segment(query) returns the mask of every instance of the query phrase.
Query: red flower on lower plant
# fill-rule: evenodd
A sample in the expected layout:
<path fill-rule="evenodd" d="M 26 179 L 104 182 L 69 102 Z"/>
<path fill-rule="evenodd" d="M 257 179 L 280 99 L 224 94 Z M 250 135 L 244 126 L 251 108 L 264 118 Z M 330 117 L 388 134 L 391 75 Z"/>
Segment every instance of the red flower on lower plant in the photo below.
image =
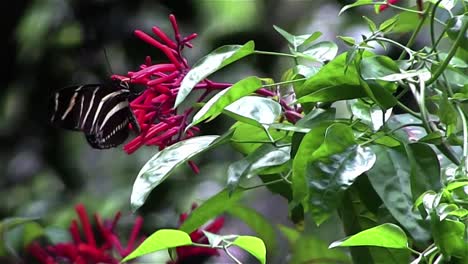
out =
<path fill-rule="evenodd" d="M 43 246 L 36 242 L 29 245 L 27 250 L 33 258 L 43 264 L 57 264 L 62 263 L 85 264 L 95 264 L 99 263 L 106 264 L 118 264 L 120 260 L 130 253 L 143 241 L 144 237 L 139 237 L 139 233 L 143 223 L 142 217 L 137 217 L 134 224 L 131 234 L 127 242 L 127 246 L 123 247 L 120 239 L 115 230 L 116 225 L 121 215 L 119 211 L 115 216 L 113 220 L 102 220 L 99 215 L 95 214 L 94 216 L 97 232 L 93 231 L 90 221 L 85 208 L 82 204 L 78 204 L 75 208 L 81 224 L 82 237 L 77 220 L 73 220 L 70 226 L 69 230 L 73 241 L 53 245 Z"/>
<path fill-rule="evenodd" d="M 219 254 L 218 250 L 213 248 L 190 246 L 176 247 L 177 259 L 174 261 L 170 261 L 166 264 L 178 264 L 182 263 L 187 262 L 193 259 L 202 259 L 207 258 L 213 256 L 218 256 Z M 198 229 L 190 233 L 191 240 L 196 243 L 204 244 L 208 244 L 208 239 L 205 235 L 202 230 L 207 231 L 211 233 L 218 233 L 224 224 L 224 217 L 218 217 L 202 228 L 204 229 Z M 180 226 L 188 217 L 189 213 L 184 213 L 180 215 L 179 222 Z M 192 205 L 192 211 L 198 206 L 195 204 Z"/>

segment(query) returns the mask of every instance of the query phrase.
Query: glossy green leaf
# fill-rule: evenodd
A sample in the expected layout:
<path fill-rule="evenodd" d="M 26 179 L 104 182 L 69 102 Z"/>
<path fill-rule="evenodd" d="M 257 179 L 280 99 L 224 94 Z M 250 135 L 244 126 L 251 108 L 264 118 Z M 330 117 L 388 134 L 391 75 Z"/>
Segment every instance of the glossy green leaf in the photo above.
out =
<path fill-rule="evenodd" d="M 435 152 L 429 145 L 422 143 L 414 143 L 412 144 L 405 145 L 406 154 L 410 163 L 411 190 L 413 199 L 417 198 L 427 190 L 433 190 L 437 191 L 442 188 L 441 179 L 441 170 L 438 158 Z"/>
<path fill-rule="evenodd" d="M 383 28 L 385 23 L 388 28 L 383 32 L 390 33 L 403 33 L 410 32 L 414 31 L 417 27 L 420 21 L 421 17 L 420 15 L 414 12 L 408 11 L 401 11 L 403 12 L 398 12 L 398 14 L 394 16 L 387 20 L 389 22 L 385 22 L 379 27 Z M 414 6 L 410 8 L 415 11 L 419 11 L 417 7 Z M 429 19 L 424 21 L 424 25 L 428 23 Z M 427 8 L 428 3 L 425 3 L 425 8 Z"/>
<path fill-rule="evenodd" d="M 198 61 L 185 76 L 182 82 L 177 95 L 174 107 L 175 108 L 181 103 L 182 103 L 195 86 L 201 81 L 213 73 L 227 65 L 253 53 L 254 51 L 254 41 L 250 41 L 243 45 L 229 45 L 223 46 L 213 51 Z"/>
<path fill-rule="evenodd" d="M 299 55 L 303 54 L 306 57 L 313 60 L 321 62 L 325 62 L 334 59 L 338 51 L 338 47 L 334 42 L 328 41 L 325 41 L 314 44 L 303 51 L 299 53 Z"/>
<path fill-rule="evenodd" d="M 468 257 L 468 244 L 465 239 L 467 230 L 465 225 L 461 222 L 451 220 L 447 219 L 440 221 L 436 218 L 431 218 L 434 241 L 437 246 L 444 255 L 449 256 L 454 256 L 462 258 Z"/>
<path fill-rule="evenodd" d="M 302 203 L 306 201 L 309 195 L 308 181 L 307 170 L 307 164 L 313 161 L 311 154 L 314 151 L 322 144 L 328 124 L 324 124 L 316 127 L 304 136 L 298 148 L 293 161 L 292 187 L 293 197 L 293 205 L 295 206 Z"/>
<path fill-rule="evenodd" d="M 274 24 L 274 29 L 284 37 L 291 45 L 294 51 L 297 51 L 298 47 L 303 46 L 301 45 L 306 45 L 312 42 L 321 36 L 323 34 L 320 32 L 315 32 L 311 34 L 301 35 L 296 36 L 275 25 Z"/>
<path fill-rule="evenodd" d="M 182 246 L 191 245 L 192 243 L 190 236 L 185 232 L 179 230 L 167 229 L 162 229 L 157 231 L 144 240 L 136 249 L 122 260 L 122 262 L 125 262 L 141 256 L 161 250 L 166 249 Z"/>
<path fill-rule="evenodd" d="M 463 28 L 468 22 L 468 16 L 466 14 L 462 15 L 454 16 L 447 21 L 447 35 L 448 35 L 450 39 L 455 40 L 460 33 Z M 465 30 L 464 34 L 461 38 L 459 45 L 459 47 L 467 51 L 468 47 L 468 31 Z"/>
<path fill-rule="evenodd" d="M 190 126 L 193 126 L 207 119 L 207 123 L 213 119 L 217 116 L 222 113 L 223 109 L 229 105 L 242 97 L 250 94 L 262 87 L 262 81 L 256 77 L 252 76 L 239 81 L 230 87 L 220 92 L 210 99 L 195 115 Z"/>
<path fill-rule="evenodd" d="M 380 24 L 379 29 L 379 31 L 384 32 L 391 32 L 392 30 L 395 26 L 399 19 L 399 15 L 398 15 L 391 17 L 392 18 L 386 20 Z"/>
<path fill-rule="evenodd" d="M 260 262 L 260 263 L 265 264 L 266 262 L 266 250 L 264 242 L 260 239 L 256 237 L 250 236 L 240 236 L 235 240 L 234 240 L 232 244 L 237 246 L 245 250 L 257 258 Z"/>
<path fill-rule="evenodd" d="M 363 16 L 364 21 L 365 20 L 368 25 L 369 30 L 373 33 L 377 31 L 377 29 L 376 25 L 372 20 L 365 16 Z"/>
<path fill-rule="evenodd" d="M 342 240 L 333 242 L 330 246 L 330 248 L 338 247 L 357 246 L 373 246 L 389 248 L 402 249 L 406 249 L 408 245 L 408 240 L 406 235 L 404 231 L 398 226 L 394 224 L 387 223 L 365 230 L 354 235 L 346 238 Z"/>
<path fill-rule="evenodd" d="M 345 253 L 338 249 L 328 249 L 328 243 L 321 240 L 312 234 L 308 234 L 300 233 L 296 230 L 279 224 L 278 228 L 287 239 L 289 243 L 292 253 L 291 260 L 287 262 L 291 264 L 312 263 L 320 263 L 324 260 L 331 263 L 338 263 L 342 264 L 351 263 L 349 258 Z"/>
<path fill-rule="evenodd" d="M 390 57 L 379 55 L 375 55 L 377 56 L 372 56 L 363 58 L 360 65 L 360 69 L 361 75 L 364 80 L 373 80 L 378 79 L 391 74 L 399 73 L 399 68 L 396 62 L 394 62 Z"/>
<path fill-rule="evenodd" d="M 246 96 L 234 102 L 225 108 L 223 112 L 227 115 L 236 120 L 242 122 L 259 127 L 263 127 L 265 125 L 271 124 L 275 122 L 282 112 L 280 104 L 273 100 L 269 98 L 265 98 L 256 96 Z"/>
<path fill-rule="evenodd" d="M 337 38 L 341 39 L 345 44 L 351 47 L 355 45 L 356 42 L 354 38 L 346 36 L 337 36 Z"/>
<path fill-rule="evenodd" d="M 340 10 L 339 15 L 340 15 L 347 10 L 351 8 L 356 7 L 367 5 L 368 5 L 372 4 L 372 0 L 358 0 L 351 4 L 346 5 Z"/>
<path fill-rule="evenodd" d="M 22 230 L 19 238 L 17 234 L 15 238 L 20 246 L 27 246 L 31 240 L 37 238 L 43 234 L 43 230 L 41 226 L 34 222 L 38 218 L 22 217 L 11 217 L 5 218 L 0 222 L 0 256 L 8 255 L 7 251 L 11 254 L 15 254 L 12 244 L 13 242 L 7 234 L 10 230 L 14 229 L 21 226 L 27 226 L 28 224 L 32 224 L 31 226 L 34 230 L 30 229 L 30 233 L 26 232 L 29 230 Z"/>
<path fill-rule="evenodd" d="M 394 106 L 397 102 L 396 98 L 391 94 L 396 91 L 397 84 L 392 82 L 379 81 L 380 78 L 392 74 L 399 72 L 398 65 L 389 57 L 377 55 L 379 56 L 374 56 L 363 58 L 360 65 L 360 72 L 362 79 L 366 81 L 361 83 L 368 96 L 376 102 L 381 108 L 387 109 Z"/>
<path fill-rule="evenodd" d="M 131 196 L 131 205 L 134 211 L 135 210 L 142 206 L 151 191 L 161 183 L 180 165 L 186 162 L 196 155 L 210 148 L 212 143 L 220 136 L 200 136 L 181 141 L 164 149 L 152 157 L 141 169 L 134 183 Z"/>
<path fill-rule="evenodd" d="M 359 76 L 354 66 L 349 66 L 345 73 L 346 63 L 346 59 L 347 53 L 343 53 L 338 56 L 327 64 L 321 68 L 319 72 L 311 77 L 300 87 L 296 91 L 299 103 L 316 102 L 333 102 L 339 100 L 358 98 L 366 96 L 366 93 L 361 86 Z"/>
<path fill-rule="evenodd" d="M 235 150 L 245 155 L 247 155 L 252 152 L 266 142 L 270 142 L 270 139 L 266 133 L 263 127 L 254 126 L 246 123 L 238 122 L 231 127 L 234 131 L 232 138 L 231 144 Z M 278 140 L 283 139 L 287 140 L 290 138 L 284 130 L 269 129 L 268 131 L 273 140 Z M 260 143 L 254 143 L 258 141 Z"/>
<path fill-rule="evenodd" d="M 374 153 L 368 148 L 362 147 L 356 144 L 352 129 L 344 124 L 334 124 L 327 129 L 323 142 L 316 150 L 310 153 L 309 163 L 307 163 L 305 168 L 309 182 L 310 208 L 312 216 L 318 226 L 323 223 L 338 206 L 342 192 L 348 188 L 353 183 L 357 177 L 371 168 L 376 160 Z"/>
<path fill-rule="evenodd" d="M 443 93 L 439 101 L 439 105 L 438 114 L 440 121 L 446 125 L 447 135 L 449 135 L 453 133 L 458 121 L 458 114 L 455 108 L 451 102 L 449 102 L 447 95 Z"/>
<path fill-rule="evenodd" d="M 246 178 L 250 178 L 263 169 L 284 164 L 290 160 L 290 146 L 276 147 L 272 144 L 264 144 L 258 148 L 247 156 L 242 159 L 231 164 L 228 169 L 228 188 L 233 191 L 238 185 L 241 180 Z"/>
<path fill-rule="evenodd" d="M 458 181 L 449 183 L 445 188 L 445 189 L 449 191 L 454 190 L 458 188 L 459 188 L 463 187 L 468 186 L 468 181 L 464 180 L 466 181 Z"/>
<path fill-rule="evenodd" d="M 346 234 L 351 236 L 363 231 L 376 227 L 383 221 L 387 221 L 387 216 L 379 216 L 381 207 L 381 201 L 368 181 L 367 177 L 360 176 L 350 189 L 344 194 L 342 206 L 340 208 L 341 217 Z M 371 247 L 358 246 L 349 248 L 353 259 L 353 263 L 372 263 L 393 264 L 410 263 L 410 252 L 406 249 L 397 249 L 371 246 Z M 379 219 L 383 217 L 385 219 Z"/>
<path fill-rule="evenodd" d="M 211 219 L 212 219 L 219 215 L 236 204 L 242 196 L 243 193 L 240 189 L 231 193 L 226 189 L 213 196 L 204 202 L 198 207 L 193 210 L 188 217 L 182 224 L 179 229 L 188 233 L 192 232 Z"/>
<path fill-rule="evenodd" d="M 368 177 L 373 187 L 381 199 L 394 218 L 407 230 L 416 241 L 422 242 L 429 240 L 429 235 L 426 225 L 419 214 L 416 214 L 413 210 L 413 199 L 411 194 L 410 175 L 411 168 L 406 154 L 400 148 L 390 148 L 378 145 L 375 145 L 371 147 L 377 157 L 376 162 L 372 169 L 367 172 Z"/>
<path fill-rule="evenodd" d="M 390 116 L 392 110 L 387 110 L 384 115 L 382 110 L 376 105 L 370 105 L 362 100 L 358 99 L 354 99 L 352 100 L 348 100 L 347 102 L 354 117 L 359 118 L 361 122 L 369 126 L 374 132 L 378 130 L 383 126 L 386 121 Z"/>
<path fill-rule="evenodd" d="M 252 208 L 246 207 L 240 204 L 236 204 L 238 205 L 233 206 L 228 209 L 228 213 L 235 217 L 239 219 L 250 227 L 257 235 L 260 238 L 265 242 L 267 251 L 271 254 L 275 254 L 277 247 L 276 229 L 272 225 L 269 219 L 259 213 Z"/>

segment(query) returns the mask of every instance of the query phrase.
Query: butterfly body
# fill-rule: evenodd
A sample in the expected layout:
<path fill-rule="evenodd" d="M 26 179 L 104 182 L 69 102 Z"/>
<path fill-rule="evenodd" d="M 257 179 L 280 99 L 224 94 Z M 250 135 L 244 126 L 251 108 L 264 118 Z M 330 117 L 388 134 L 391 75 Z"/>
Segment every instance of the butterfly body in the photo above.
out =
<path fill-rule="evenodd" d="M 93 148 L 102 149 L 115 147 L 123 143 L 127 138 L 129 134 L 129 123 L 139 134 L 139 126 L 129 106 L 129 97 L 131 94 L 128 84 L 117 80 L 113 80 L 102 84 L 90 84 L 68 87 L 55 92 L 52 97 L 50 122 L 59 127 L 71 130 L 82 131 L 85 135 L 88 142 Z"/>

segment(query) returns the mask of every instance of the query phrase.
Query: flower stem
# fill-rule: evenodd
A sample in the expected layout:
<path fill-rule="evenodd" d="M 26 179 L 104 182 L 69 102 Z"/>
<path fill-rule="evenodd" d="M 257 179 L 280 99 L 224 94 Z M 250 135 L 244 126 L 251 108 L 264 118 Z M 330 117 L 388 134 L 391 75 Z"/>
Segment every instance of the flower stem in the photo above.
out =
<path fill-rule="evenodd" d="M 274 52 L 266 51 L 262 51 L 256 50 L 255 49 L 254 54 L 266 55 L 281 56 L 282 56 L 294 58 L 297 58 L 297 56 L 292 54 L 284 53 Z"/>

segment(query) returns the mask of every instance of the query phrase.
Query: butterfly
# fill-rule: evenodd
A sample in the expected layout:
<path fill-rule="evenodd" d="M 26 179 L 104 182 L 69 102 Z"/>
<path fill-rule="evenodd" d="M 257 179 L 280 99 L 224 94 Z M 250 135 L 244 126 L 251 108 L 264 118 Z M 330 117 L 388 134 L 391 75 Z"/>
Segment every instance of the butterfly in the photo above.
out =
<path fill-rule="evenodd" d="M 105 149 L 115 147 L 121 144 L 128 138 L 130 132 L 129 123 L 139 135 L 140 131 L 140 127 L 129 105 L 129 98 L 132 94 L 128 83 L 120 80 L 111 80 L 100 84 L 89 84 L 67 87 L 55 92 L 51 98 L 50 121 L 52 124 L 65 129 L 80 131 L 84 133 L 88 143 L 94 148 L 99 149 Z"/>

